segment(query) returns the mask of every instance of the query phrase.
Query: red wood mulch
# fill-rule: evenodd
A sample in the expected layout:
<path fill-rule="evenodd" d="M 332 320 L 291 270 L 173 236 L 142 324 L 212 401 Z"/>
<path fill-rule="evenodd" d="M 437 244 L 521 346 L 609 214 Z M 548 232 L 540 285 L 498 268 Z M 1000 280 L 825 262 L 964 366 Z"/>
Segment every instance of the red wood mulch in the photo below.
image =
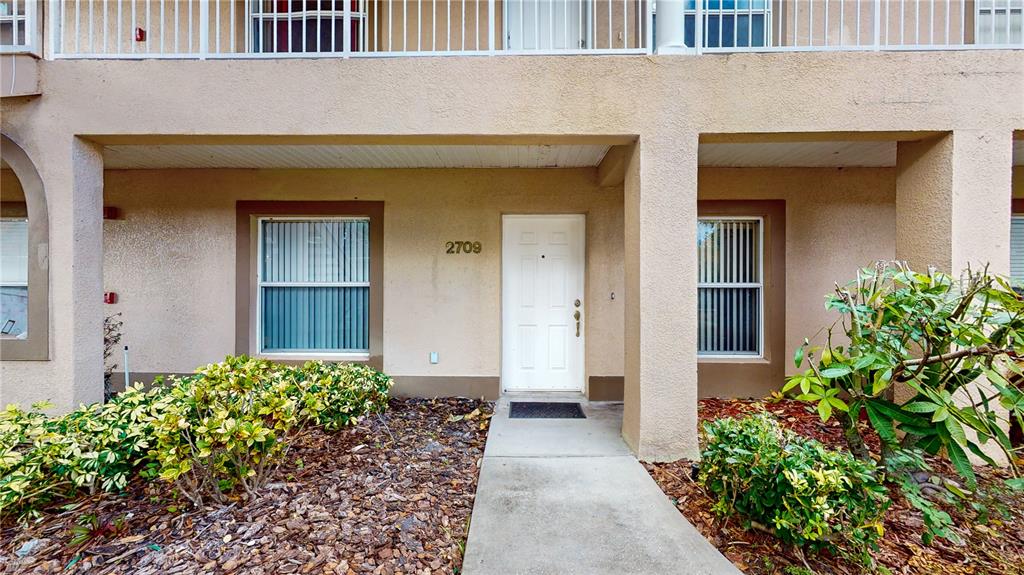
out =
<path fill-rule="evenodd" d="M 223 573 L 270 575 L 294 573 L 344 575 L 368 573 L 455 573 L 460 566 L 491 409 L 490 404 L 469 399 L 393 400 L 384 415 L 367 417 L 357 426 L 332 434 L 316 430 L 302 437 L 270 484 L 253 501 L 238 501 L 223 508 L 190 509 L 165 483 L 134 481 L 124 495 L 102 495 L 81 500 L 69 511 L 55 510 L 43 520 L 24 529 L 14 525 L 0 526 L 0 573 L 190 574 Z M 72 529 L 79 517 L 96 514 L 104 533 L 83 544 L 71 545 Z"/>
<path fill-rule="evenodd" d="M 1003 513 L 994 512 L 988 522 L 982 522 L 974 512 L 947 507 L 957 524 L 956 531 L 966 543 L 959 545 L 939 539 L 929 547 L 920 542 L 922 518 L 896 492 L 884 519 L 885 534 L 874 557 L 878 564 L 894 574 L 963 575 L 988 574 L 1024 574 L 1024 494 L 1001 492 L 989 508 L 1003 507 Z M 677 507 L 708 539 L 740 569 L 748 574 L 763 575 L 801 573 L 793 567 L 803 567 L 803 563 L 794 550 L 783 545 L 771 536 L 757 531 L 746 531 L 737 519 L 726 520 L 715 517 L 711 511 L 713 501 L 691 477 L 692 463 L 686 460 L 665 464 L 646 464 L 648 471 Z M 700 401 L 699 414 L 701 421 L 738 416 L 764 409 L 776 415 L 785 427 L 834 447 L 845 448 L 841 430 L 833 420 L 823 425 L 815 412 L 810 411 L 805 403 L 789 400 L 773 403 L 748 400 L 725 400 L 709 399 Z M 808 564 L 818 573 L 854 574 L 863 572 L 858 566 L 830 555 L 807 556 Z M 1006 476 L 1004 470 L 977 467 L 981 488 L 997 487 Z M 952 479 L 956 475 L 945 461 L 931 460 L 937 472 Z M 877 449 L 877 438 L 869 438 L 869 445 Z"/>

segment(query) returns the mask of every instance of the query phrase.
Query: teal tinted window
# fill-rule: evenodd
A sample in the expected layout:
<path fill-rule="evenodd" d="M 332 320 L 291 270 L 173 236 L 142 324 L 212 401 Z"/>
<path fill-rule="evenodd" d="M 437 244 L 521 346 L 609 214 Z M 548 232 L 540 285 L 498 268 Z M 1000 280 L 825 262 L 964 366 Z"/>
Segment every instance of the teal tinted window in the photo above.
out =
<path fill-rule="evenodd" d="M 360 218 L 332 219 L 269 219 L 260 221 L 261 254 L 259 286 L 261 351 L 265 353 L 367 353 L 369 346 L 369 220 Z"/>

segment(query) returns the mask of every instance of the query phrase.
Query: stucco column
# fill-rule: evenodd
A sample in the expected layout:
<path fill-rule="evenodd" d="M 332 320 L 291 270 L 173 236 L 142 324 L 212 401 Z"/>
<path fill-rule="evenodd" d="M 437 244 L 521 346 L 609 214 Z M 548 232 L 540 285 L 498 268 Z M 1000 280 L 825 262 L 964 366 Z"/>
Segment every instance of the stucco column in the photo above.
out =
<path fill-rule="evenodd" d="M 69 312 L 73 320 L 65 332 L 55 330 L 53 337 L 61 343 L 54 346 L 57 353 L 71 352 L 73 378 L 72 405 L 103 401 L 103 324 L 104 320 L 103 297 L 103 160 L 101 146 L 76 137 L 72 141 L 71 163 L 73 196 L 68 205 L 54 210 L 64 210 L 63 218 L 69 218 L 68 226 L 51 226 L 51 237 L 65 244 L 70 241 L 70 269 L 56 266 L 51 272 L 51 282 L 55 274 L 70 271 L 71 310 L 61 310 L 55 306 L 52 316 Z M 60 282 L 54 282 L 55 291 L 59 289 Z M 68 294 L 63 293 L 60 301 L 64 301 Z M 59 237 L 68 234 L 72 237 Z"/>
<path fill-rule="evenodd" d="M 625 206 L 625 398 L 622 436 L 641 460 L 655 461 L 696 458 L 699 453 L 697 435 L 697 287 L 696 280 L 697 156 L 698 137 L 696 133 L 643 139 L 631 149 L 624 184 Z"/>
<path fill-rule="evenodd" d="M 51 131 L 36 139 L 12 136 L 22 144 L 38 170 L 45 193 L 48 215 L 48 251 L 49 311 L 49 359 L 33 361 L 0 361 L 0 405 L 15 403 L 27 408 L 33 401 L 46 400 L 53 404 L 53 412 L 66 413 L 80 404 L 102 401 L 103 377 L 103 319 L 102 288 L 103 248 L 102 243 L 103 165 L 100 147 L 66 133 Z"/>
<path fill-rule="evenodd" d="M 1009 274 L 1009 245 L 1012 192 L 1012 131 L 963 130 L 916 142 L 899 142 L 897 154 L 896 209 L 896 257 L 921 270 L 931 266 L 956 277 L 969 266 L 976 271 L 988 264 L 990 273 Z M 901 386 L 895 389 L 896 400 L 902 402 L 911 399 L 915 393 L 909 387 Z M 1004 458 L 993 441 L 981 447 L 999 463 Z M 985 388 L 989 385 L 982 377 L 972 385 Z M 970 401 L 965 394 L 957 398 L 962 404 Z M 1007 412 L 997 405 L 996 410 L 1005 419 Z M 970 453 L 971 459 L 977 464 L 981 460 Z"/>
<path fill-rule="evenodd" d="M 896 230 L 896 257 L 921 270 L 933 265 L 941 271 L 957 275 L 969 265 L 976 270 L 988 264 L 991 272 L 1001 274 L 1009 273 L 1009 237 L 1011 204 L 1012 148 L 1012 131 L 962 130 L 938 137 L 898 144 L 896 194 L 897 225 Z"/>

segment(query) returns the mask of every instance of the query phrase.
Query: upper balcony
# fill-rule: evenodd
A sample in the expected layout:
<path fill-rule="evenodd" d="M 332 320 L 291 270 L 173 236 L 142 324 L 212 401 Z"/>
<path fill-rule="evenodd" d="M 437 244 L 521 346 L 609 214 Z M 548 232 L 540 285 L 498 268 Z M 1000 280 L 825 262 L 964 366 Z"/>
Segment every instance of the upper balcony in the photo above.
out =
<path fill-rule="evenodd" d="M 698 53 L 752 51 L 918 50 L 994 48 L 1024 48 L 1024 0 L 47 0 L 0 0 L 0 52 L 28 52 L 49 58 L 210 58 L 353 57 L 434 55 Z"/>

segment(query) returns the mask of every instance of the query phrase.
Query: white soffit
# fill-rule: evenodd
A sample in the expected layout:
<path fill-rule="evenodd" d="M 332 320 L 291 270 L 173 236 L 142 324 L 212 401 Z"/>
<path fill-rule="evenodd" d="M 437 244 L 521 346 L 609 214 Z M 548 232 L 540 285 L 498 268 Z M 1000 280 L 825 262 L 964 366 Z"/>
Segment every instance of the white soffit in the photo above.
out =
<path fill-rule="evenodd" d="M 713 167 L 890 167 L 896 165 L 896 141 L 819 141 L 813 142 L 716 143 L 700 144 L 698 157 L 700 166 Z"/>
<path fill-rule="evenodd" d="M 565 168 L 598 166 L 610 147 L 606 145 L 112 145 L 104 147 L 104 167 L 111 169 L 220 168 L 442 168 Z"/>

